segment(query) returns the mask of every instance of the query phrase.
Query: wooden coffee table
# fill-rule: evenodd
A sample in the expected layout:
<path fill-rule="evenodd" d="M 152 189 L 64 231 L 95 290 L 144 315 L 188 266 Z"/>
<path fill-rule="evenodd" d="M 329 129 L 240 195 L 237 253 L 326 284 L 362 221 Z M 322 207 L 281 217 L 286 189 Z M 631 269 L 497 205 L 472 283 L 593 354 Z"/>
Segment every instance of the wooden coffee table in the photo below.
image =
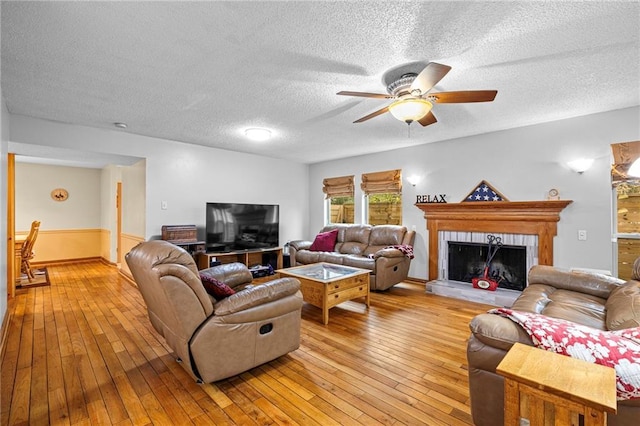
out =
<path fill-rule="evenodd" d="M 321 262 L 313 264 L 276 270 L 283 277 L 287 276 L 297 278 L 301 283 L 301 291 L 305 302 L 322 309 L 322 317 L 324 325 L 328 324 L 329 314 L 329 309 L 343 302 L 364 297 L 367 309 L 370 305 L 369 284 L 369 270 Z"/>

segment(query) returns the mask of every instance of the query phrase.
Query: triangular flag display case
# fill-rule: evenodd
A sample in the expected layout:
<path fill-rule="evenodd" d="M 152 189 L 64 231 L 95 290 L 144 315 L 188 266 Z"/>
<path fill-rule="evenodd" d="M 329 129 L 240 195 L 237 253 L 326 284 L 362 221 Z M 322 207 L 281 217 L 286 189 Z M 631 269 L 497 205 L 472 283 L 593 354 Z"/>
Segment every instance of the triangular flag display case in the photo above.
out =
<path fill-rule="evenodd" d="M 461 202 L 467 202 L 490 201 L 509 201 L 505 196 L 498 191 L 490 184 L 483 179 Z"/>

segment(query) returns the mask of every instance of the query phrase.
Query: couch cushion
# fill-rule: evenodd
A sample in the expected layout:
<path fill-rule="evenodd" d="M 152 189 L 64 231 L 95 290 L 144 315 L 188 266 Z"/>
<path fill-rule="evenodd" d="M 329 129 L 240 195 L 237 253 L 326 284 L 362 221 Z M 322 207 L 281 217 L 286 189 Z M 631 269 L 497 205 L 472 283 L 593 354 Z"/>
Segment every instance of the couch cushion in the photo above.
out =
<path fill-rule="evenodd" d="M 551 317 L 563 319 L 602 330 L 606 328 L 605 319 L 605 299 L 593 295 L 562 289 L 556 289 L 551 285 L 531 284 L 523 291 L 521 295 L 512 306 L 512 310 L 543 314 Z"/>
<path fill-rule="evenodd" d="M 368 245 L 371 231 L 373 227 L 370 225 L 353 225 L 344 229 L 344 242 L 353 242 L 360 243 L 364 245 Z"/>
<path fill-rule="evenodd" d="M 402 226 L 392 225 L 376 225 L 371 231 L 368 243 L 371 246 L 380 246 L 380 248 L 391 245 L 398 245 L 402 244 L 404 236 L 406 232 L 406 228 Z"/>
<path fill-rule="evenodd" d="M 309 250 L 314 251 L 333 251 L 335 246 L 338 232 L 338 229 L 333 230 L 319 233 L 315 238 Z"/>
<path fill-rule="evenodd" d="M 319 253 L 318 261 L 321 262 L 325 262 L 339 265 L 343 264 L 343 259 L 345 255 L 339 254 L 341 253 L 329 252 L 323 252 Z"/>
<path fill-rule="evenodd" d="M 618 330 L 628 328 L 640 327 L 640 281 L 630 280 L 625 284 L 613 290 L 606 303 L 606 327 L 610 330 Z"/>
<path fill-rule="evenodd" d="M 338 251 L 343 254 L 346 254 L 362 256 L 365 255 L 365 250 L 369 247 L 365 244 L 357 242 L 346 242 L 337 245 Z"/>
<path fill-rule="evenodd" d="M 342 264 L 346 266 L 356 267 L 357 268 L 373 270 L 375 266 L 375 260 L 370 258 L 365 257 L 356 255 L 343 255 L 342 260 Z"/>

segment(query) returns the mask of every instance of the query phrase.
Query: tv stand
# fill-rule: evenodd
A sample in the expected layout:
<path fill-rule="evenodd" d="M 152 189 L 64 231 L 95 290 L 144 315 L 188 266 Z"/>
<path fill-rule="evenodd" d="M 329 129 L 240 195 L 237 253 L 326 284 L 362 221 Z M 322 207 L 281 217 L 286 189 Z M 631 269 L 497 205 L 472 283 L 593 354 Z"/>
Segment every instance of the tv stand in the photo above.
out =
<path fill-rule="evenodd" d="M 249 249 L 232 251 L 216 252 L 198 253 L 197 258 L 197 265 L 199 270 L 205 269 L 210 267 L 212 262 L 216 261 L 224 264 L 236 262 L 242 263 L 249 267 L 259 264 L 262 265 L 271 264 L 274 269 L 283 269 L 283 256 L 281 246 L 276 248 L 260 249 Z"/>

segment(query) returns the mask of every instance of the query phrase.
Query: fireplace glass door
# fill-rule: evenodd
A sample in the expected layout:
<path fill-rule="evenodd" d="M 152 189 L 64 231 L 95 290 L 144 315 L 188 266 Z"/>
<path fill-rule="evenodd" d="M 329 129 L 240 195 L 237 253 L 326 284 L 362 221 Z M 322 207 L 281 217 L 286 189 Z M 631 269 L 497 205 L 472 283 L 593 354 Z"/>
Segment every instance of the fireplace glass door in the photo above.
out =
<path fill-rule="evenodd" d="M 448 241 L 448 280 L 472 283 L 472 278 L 479 278 L 484 276 L 487 257 L 488 245 L 480 243 Z M 489 265 L 487 272 L 488 277 L 498 282 L 500 288 L 503 288 L 522 291 L 526 286 L 526 275 L 527 271 L 526 258 L 526 247 L 503 245 L 496 253 Z"/>

